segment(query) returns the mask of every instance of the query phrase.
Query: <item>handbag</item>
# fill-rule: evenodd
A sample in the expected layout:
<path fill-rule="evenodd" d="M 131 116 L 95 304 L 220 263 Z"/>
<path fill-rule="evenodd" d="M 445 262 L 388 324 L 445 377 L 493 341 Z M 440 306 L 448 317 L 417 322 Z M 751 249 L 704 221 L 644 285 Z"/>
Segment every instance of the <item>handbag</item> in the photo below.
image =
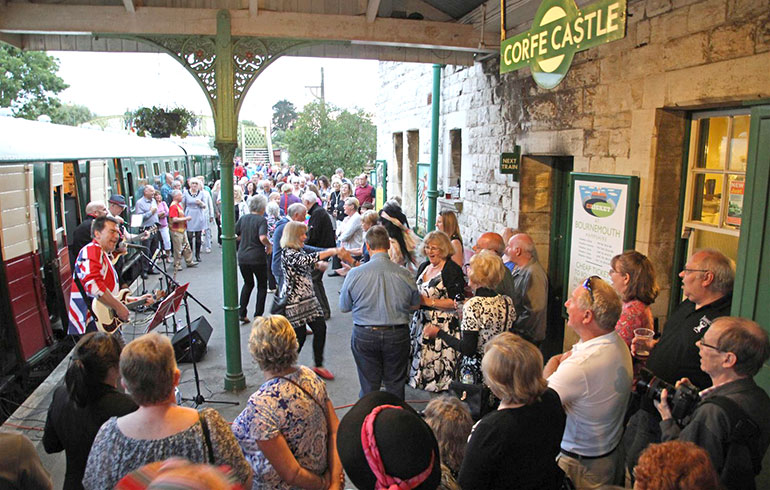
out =
<path fill-rule="evenodd" d="M 285 312 L 288 300 L 288 296 L 274 296 L 270 311 L 271 315 L 281 315 L 285 316 Z"/>
<path fill-rule="evenodd" d="M 207 421 L 201 412 L 199 412 L 199 419 L 201 426 L 204 438 L 204 444 L 206 451 L 208 459 L 208 464 L 215 464 L 214 456 L 213 451 L 213 447 L 211 442 L 210 433 Z"/>

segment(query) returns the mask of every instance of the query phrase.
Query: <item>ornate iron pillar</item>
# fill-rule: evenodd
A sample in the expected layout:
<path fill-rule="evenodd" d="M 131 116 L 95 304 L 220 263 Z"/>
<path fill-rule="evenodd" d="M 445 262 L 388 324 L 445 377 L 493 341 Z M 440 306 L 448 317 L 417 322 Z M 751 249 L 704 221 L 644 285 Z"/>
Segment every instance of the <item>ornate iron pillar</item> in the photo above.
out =
<path fill-rule="evenodd" d="M 242 367 L 238 310 L 236 247 L 234 232 L 234 188 L 233 183 L 234 169 L 233 160 L 237 143 L 238 115 L 235 106 L 233 48 L 230 26 L 230 13 L 226 10 L 220 10 L 217 17 L 216 54 L 215 72 L 216 88 L 215 111 L 215 145 L 219 153 L 221 170 L 220 172 L 222 209 L 231 210 L 222 214 L 222 253 L 223 303 L 225 326 L 226 356 L 226 372 L 224 382 L 225 390 L 236 391 L 244 389 L 246 385 Z"/>
<path fill-rule="evenodd" d="M 237 147 L 238 115 L 244 98 L 249 88 L 259 74 L 273 61 L 290 49 L 308 43 L 303 40 L 259 38 L 231 38 L 230 11 L 220 10 L 217 16 L 217 33 L 215 38 L 207 36 L 155 36 L 151 37 L 131 36 L 127 37 L 151 44 L 165 51 L 184 66 L 192 74 L 207 96 L 212 110 L 215 122 L 215 143 L 220 159 L 222 226 L 222 239 L 223 307 L 224 311 L 227 371 L 224 380 L 225 390 L 235 391 L 245 389 L 245 378 L 242 371 L 238 309 L 237 275 L 234 227 L 233 158 Z"/>

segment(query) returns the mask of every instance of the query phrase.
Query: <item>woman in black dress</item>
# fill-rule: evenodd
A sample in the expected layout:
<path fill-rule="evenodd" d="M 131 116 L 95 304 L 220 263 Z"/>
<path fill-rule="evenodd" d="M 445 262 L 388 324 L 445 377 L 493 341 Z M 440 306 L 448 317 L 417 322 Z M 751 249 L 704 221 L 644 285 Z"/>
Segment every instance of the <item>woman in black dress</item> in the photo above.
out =
<path fill-rule="evenodd" d="M 66 470 L 63 489 L 83 489 L 82 483 L 88 455 L 96 435 L 102 424 L 112 416 L 121 416 L 135 411 L 138 407 L 130 397 L 116 390 L 119 377 L 119 359 L 121 347 L 116 337 L 102 332 L 92 332 L 83 336 L 73 350 L 72 358 L 65 376 L 65 384 L 60 386 L 55 390 L 52 403 L 48 411 L 43 438 L 43 444 L 47 453 L 54 453 L 64 450 L 66 455 Z"/>

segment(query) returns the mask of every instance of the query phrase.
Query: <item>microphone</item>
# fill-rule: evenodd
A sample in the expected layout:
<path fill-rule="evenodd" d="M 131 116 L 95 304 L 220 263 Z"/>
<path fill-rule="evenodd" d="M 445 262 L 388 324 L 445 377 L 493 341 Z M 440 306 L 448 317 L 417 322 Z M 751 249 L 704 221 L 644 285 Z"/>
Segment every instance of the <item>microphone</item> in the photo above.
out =
<path fill-rule="evenodd" d="M 149 251 L 149 249 L 147 247 L 140 245 L 132 243 L 128 243 L 129 242 L 125 243 L 125 245 L 127 248 L 137 249 L 145 251 Z"/>

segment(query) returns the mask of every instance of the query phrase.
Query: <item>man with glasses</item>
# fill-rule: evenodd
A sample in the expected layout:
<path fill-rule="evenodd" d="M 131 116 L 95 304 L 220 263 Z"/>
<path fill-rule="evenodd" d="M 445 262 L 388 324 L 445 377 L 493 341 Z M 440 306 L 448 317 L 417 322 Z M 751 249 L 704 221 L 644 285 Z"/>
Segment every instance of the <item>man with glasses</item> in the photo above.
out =
<path fill-rule="evenodd" d="M 722 476 L 722 482 L 727 489 L 754 489 L 754 470 L 750 460 L 761 461 L 770 441 L 770 398 L 755 382 L 753 378 L 770 356 L 770 344 L 767 333 L 755 322 L 741 318 L 724 316 L 715 320 L 702 338 L 696 341 L 701 370 L 711 378 L 712 386 L 700 392 L 701 401 L 684 427 L 680 428 L 672 417 L 670 408 L 666 402 L 666 389 L 661 396 L 661 403 L 656 404 L 662 419 L 660 423 L 663 441 L 674 439 L 692 442 L 704 448 L 709 454 L 715 468 Z M 732 430 L 743 417 L 748 417 L 752 422 L 744 422 L 749 429 L 751 443 L 745 445 L 748 449 L 741 458 L 726 458 L 729 446 L 732 441 Z M 725 398 L 735 403 L 744 412 L 735 411 L 740 416 L 737 421 L 717 398 Z M 688 382 L 687 378 L 682 378 L 677 384 Z"/>
<path fill-rule="evenodd" d="M 685 299 L 672 313 L 663 329 L 660 338 L 650 352 L 646 367 L 660 378 L 670 383 L 685 377 L 701 390 L 711 385 L 711 378 L 701 370 L 699 352 L 694 342 L 705 334 L 716 318 L 729 315 L 731 305 L 735 268 L 733 261 L 719 251 L 707 249 L 696 252 L 690 257 L 684 268 L 679 274 Z M 661 442 L 660 417 L 651 400 L 642 397 L 639 409 L 629 420 L 624 437 L 624 444 L 626 452 L 626 465 L 630 475 L 641 452 L 651 443 Z M 631 347 L 634 354 L 636 347 L 636 338 Z"/>
<path fill-rule="evenodd" d="M 565 304 L 568 315 L 568 324 L 581 338 L 569 352 L 552 357 L 545 366 L 544 373 L 550 387 L 558 393 L 567 415 L 566 425 L 557 462 L 578 488 L 599 488 L 623 483 L 623 454 L 621 442 L 624 416 L 631 389 L 632 377 L 632 363 L 628 347 L 614 330 L 622 309 L 622 303 L 613 287 L 597 276 L 591 276 L 575 289 Z"/>

